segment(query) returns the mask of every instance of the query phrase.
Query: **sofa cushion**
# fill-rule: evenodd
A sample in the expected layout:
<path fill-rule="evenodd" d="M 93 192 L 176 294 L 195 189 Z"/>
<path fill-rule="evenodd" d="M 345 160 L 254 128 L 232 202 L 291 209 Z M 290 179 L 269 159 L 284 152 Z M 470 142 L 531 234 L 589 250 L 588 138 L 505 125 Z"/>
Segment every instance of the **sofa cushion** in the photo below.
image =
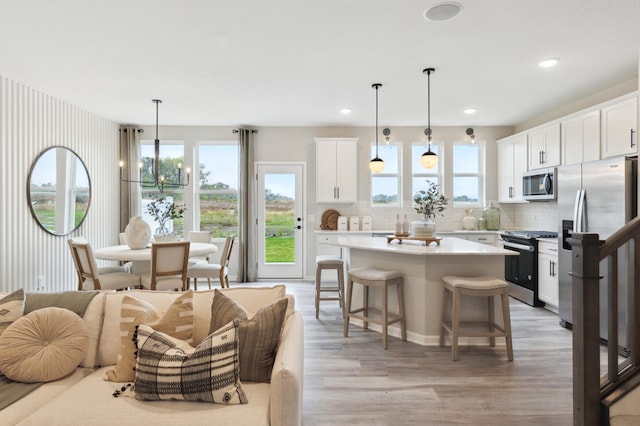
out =
<path fill-rule="evenodd" d="M 248 402 L 240 383 L 238 347 L 239 340 L 238 331 L 239 322 L 235 319 L 206 337 L 201 344 L 194 348 L 187 343 L 163 333 L 143 324 L 137 328 L 136 341 L 138 352 L 135 375 L 134 391 L 136 399 L 147 400 L 183 400 L 230 404 L 244 404 Z"/>
<path fill-rule="evenodd" d="M 5 296 L 0 301 L 0 335 L 2 335 L 3 331 L 13 322 L 22 316 L 24 311 L 24 292 L 22 288 Z"/>
<path fill-rule="evenodd" d="M 289 299 L 283 298 L 260 309 L 251 319 L 247 319 L 247 314 L 240 305 L 216 289 L 216 294 L 213 300 L 211 309 L 212 313 L 211 331 L 216 330 L 227 322 L 238 319 L 240 323 L 239 335 L 240 339 L 240 378 L 244 381 L 269 382 L 271 377 L 277 347 Z"/>
<path fill-rule="evenodd" d="M 216 291 L 224 294 L 239 304 L 247 313 L 247 315 L 250 319 L 259 309 L 276 301 L 290 295 L 286 295 L 286 286 L 281 284 L 270 287 L 237 287 L 225 289 L 219 289 L 203 291 L 198 291 L 194 293 L 194 343 L 196 345 L 210 333 L 211 311 L 211 307 Z M 291 313 L 295 306 L 295 303 L 289 303 L 289 309 Z"/>
<path fill-rule="evenodd" d="M 10 325 L 0 337 L 0 368 L 3 374 L 12 380 L 31 383 L 36 382 L 46 382 L 56 380 L 70 374 L 79 364 L 84 357 L 88 346 L 88 334 L 84 321 L 76 314 L 66 309 L 53 307 L 36 310 L 20 318 Z"/>
<path fill-rule="evenodd" d="M 136 350 L 133 338 L 135 327 L 140 324 L 149 324 L 156 330 L 162 332 L 191 344 L 193 335 L 193 291 L 187 291 L 174 300 L 162 317 L 154 306 L 147 302 L 132 297 L 126 296 L 122 299 L 120 323 L 120 349 L 115 368 L 107 372 L 105 380 L 119 382 L 133 381 L 135 377 L 134 369 L 136 362 L 135 354 Z"/>

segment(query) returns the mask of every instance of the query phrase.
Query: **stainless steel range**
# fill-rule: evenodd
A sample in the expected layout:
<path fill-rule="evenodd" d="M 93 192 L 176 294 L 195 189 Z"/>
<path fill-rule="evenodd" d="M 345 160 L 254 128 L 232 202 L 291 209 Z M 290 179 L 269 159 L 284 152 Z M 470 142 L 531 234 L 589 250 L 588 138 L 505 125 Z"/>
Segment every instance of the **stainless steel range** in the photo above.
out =
<path fill-rule="evenodd" d="M 505 280 L 510 283 L 510 295 L 532 306 L 544 306 L 544 302 L 538 300 L 538 238 L 557 238 L 557 233 L 548 231 L 505 231 L 501 236 L 503 243 L 503 248 L 518 252 L 520 256 L 505 256 Z"/>

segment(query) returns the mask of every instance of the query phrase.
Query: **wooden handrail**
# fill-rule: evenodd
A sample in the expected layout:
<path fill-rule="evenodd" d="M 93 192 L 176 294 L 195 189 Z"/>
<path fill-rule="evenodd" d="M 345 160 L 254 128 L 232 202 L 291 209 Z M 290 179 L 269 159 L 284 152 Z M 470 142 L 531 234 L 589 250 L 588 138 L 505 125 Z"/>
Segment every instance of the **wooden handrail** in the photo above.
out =
<path fill-rule="evenodd" d="M 640 316 L 640 249 L 636 246 L 640 239 L 640 217 L 636 217 L 604 241 L 600 240 L 598 234 L 588 233 L 575 233 L 568 240 L 572 247 L 573 358 L 573 425 L 609 425 L 608 403 L 603 405 L 604 398 L 615 394 L 617 399 L 622 394 L 620 385 L 640 372 L 640 330 L 635 326 Z M 631 355 L 629 359 L 620 364 L 618 360 L 618 268 L 620 260 L 617 252 L 622 246 L 633 240 L 634 254 L 632 262 L 638 267 L 634 267 L 633 284 L 629 289 L 631 300 L 627 326 L 631 337 L 628 343 Z M 608 258 L 607 306 L 608 328 L 609 337 L 607 375 L 600 379 L 600 344 L 599 321 L 600 302 L 599 298 L 600 262 Z"/>

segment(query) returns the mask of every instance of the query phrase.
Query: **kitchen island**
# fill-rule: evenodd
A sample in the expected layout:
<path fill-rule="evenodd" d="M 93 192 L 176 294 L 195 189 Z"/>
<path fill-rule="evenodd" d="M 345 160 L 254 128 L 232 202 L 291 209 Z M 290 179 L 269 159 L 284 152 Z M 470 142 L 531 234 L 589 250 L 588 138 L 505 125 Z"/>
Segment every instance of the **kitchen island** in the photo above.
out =
<path fill-rule="evenodd" d="M 345 249 L 345 259 L 349 270 L 363 267 L 399 271 L 404 275 L 404 299 L 407 333 L 408 340 L 421 345 L 438 345 L 439 339 L 443 292 L 441 278 L 446 275 L 476 276 L 487 275 L 500 278 L 504 278 L 504 256 L 518 255 L 513 251 L 452 237 L 443 237 L 437 246 L 435 242 L 428 245 L 418 241 L 404 240 L 400 245 L 397 240 L 387 243 L 386 237 L 365 237 L 350 236 L 338 238 L 336 245 Z M 464 320 L 486 320 L 486 298 L 463 298 L 461 308 Z M 354 284 L 353 301 L 354 307 L 362 302 L 362 287 Z M 394 291 L 390 293 L 389 300 L 389 312 L 397 312 L 397 299 Z M 380 307 L 380 295 L 375 291 L 370 291 L 370 306 Z M 399 338 L 400 334 L 399 324 L 389 327 L 389 334 Z M 499 303 L 496 303 L 496 319 L 500 324 L 502 316 Z M 460 344 L 475 342 L 461 339 Z M 371 323 L 370 328 L 381 330 Z M 360 325 L 357 320 L 352 320 L 354 324 Z"/>

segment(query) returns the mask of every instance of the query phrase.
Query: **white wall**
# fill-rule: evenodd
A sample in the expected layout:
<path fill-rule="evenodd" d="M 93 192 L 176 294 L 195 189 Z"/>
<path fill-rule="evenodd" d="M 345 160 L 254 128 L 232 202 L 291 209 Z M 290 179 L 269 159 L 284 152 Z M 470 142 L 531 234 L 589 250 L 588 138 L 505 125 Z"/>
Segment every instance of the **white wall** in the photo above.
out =
<path fill-rule="evenodd" d="M 83 235 L 96 247 L 117 243 L 119 226 L 118 169 L 117 165 L 118 135 L 117 124 L 13 81 L 0 76 L 0 206 L 0 291 L 5 292 L 23 288 L 27 291 L 36 291 L 36 276 L 45 276 L 45 291 L 77 290 L 77 280 L 67 244 L 67 237 Z M 41 151 L 54 145 L 65 146 L 77 153 L 87 166 L 92 186 L 91 202 L 87 217 L 79 229 L 70 236 L 54 236 L 41 229 L 31 215 L 27 199 L 27 186 L 28 174 L 32 163 Z"/>

